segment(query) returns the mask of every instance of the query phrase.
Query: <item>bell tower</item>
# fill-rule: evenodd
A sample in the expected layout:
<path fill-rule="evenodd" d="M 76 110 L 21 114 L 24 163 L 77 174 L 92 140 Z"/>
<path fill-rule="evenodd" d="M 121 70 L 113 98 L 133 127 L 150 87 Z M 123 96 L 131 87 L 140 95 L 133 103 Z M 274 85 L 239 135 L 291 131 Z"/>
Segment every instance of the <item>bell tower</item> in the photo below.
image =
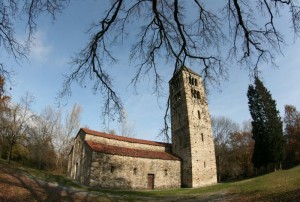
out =
<path fill-rule="evenodd" d="M 172 143 L 172 152 L 182 158 L 181 173 L 182 187 L 199 187 L 217 183 L 216 165 L 214 143 L 212 135 L 211 123 L 205 91 L 201 77 L 190 69 L 183 66 L 178 70 L 169 83 L 170 93 L 171 119 Z"/>

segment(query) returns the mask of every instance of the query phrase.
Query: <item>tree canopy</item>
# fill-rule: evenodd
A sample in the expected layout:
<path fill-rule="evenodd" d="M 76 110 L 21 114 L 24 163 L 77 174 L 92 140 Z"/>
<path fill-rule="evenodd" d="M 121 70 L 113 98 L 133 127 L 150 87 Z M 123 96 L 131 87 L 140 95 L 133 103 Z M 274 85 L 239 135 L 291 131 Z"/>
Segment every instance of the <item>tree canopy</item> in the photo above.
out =
<path fill-rule="evenodd" d="M 251 160 L 253 149 L 254 142 L 252 139 L 251 126 L 251 122 L 244 122 L 242 128 L 240 128 L 238 123 L 233 122 L 232 120 L 228 118 L 223 116 L 217 117 L 213 116 L 211 120 L 212 122 L 212 128 L 214 139 L 216 159 L 217 172 L 218 182 L 235 179 L 242 177 L 248 177 L 252 175 L 253 166 Z"/>

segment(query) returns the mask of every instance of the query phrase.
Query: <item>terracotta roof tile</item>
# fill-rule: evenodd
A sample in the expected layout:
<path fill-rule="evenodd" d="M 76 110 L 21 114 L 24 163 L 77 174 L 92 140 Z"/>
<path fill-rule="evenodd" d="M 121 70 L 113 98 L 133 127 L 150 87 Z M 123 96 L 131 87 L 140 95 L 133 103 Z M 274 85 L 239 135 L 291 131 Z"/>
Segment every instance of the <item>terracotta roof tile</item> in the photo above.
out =
<path fill-rule="evenodd" d="M 154 159 L 172 160 L 176 160 L 180 161 L 180 158 L 167 152 L 150 151 L 146 150 L 134 149 L 122 147 L 115 146 L 98 143 L 90 141 L 85 141 L 90 148 L 94 151 L 99 152 L 116 155 L 125 156 L 136 157 Z"/>
<path fill-rule="evenodd" d="M 172 145 L 168 143 L 158 142 L 152 141 L 139 139 L 127 137 L 110 134 L 108 134 L 92 130 L 84 128 L 81 128 L 82 131 L 87 134 L 98 136 L 110 139 L 113 139 L 121 141 L 144 144 L 157 146 L 168 147 Z"/>

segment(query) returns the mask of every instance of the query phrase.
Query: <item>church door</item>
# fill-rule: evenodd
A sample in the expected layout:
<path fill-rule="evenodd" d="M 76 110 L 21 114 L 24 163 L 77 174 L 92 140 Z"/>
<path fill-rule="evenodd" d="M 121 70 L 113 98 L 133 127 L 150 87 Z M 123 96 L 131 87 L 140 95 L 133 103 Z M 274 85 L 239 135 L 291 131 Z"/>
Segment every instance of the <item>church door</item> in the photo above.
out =
<path fill-rule="evenodd" d="M 154 189 L 154 174 L 148 174 L 148 181 L 147 188 L 150 189 Z"/>

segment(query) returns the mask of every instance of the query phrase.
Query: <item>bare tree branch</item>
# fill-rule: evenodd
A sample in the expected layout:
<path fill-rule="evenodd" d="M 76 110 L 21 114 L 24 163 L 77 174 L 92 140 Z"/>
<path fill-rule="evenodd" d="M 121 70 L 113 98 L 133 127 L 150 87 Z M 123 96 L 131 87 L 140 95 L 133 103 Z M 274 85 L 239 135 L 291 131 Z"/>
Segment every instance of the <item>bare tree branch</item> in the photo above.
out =
<path fill-rule="evenodd" d="M 23 1 L 9 0 L 5 0 L 0 2 L 0 48 L 3 48 L 5 54 L 11 56 L 18 62 L 25 57 L 26 59 L 29 52 L 30 46 L 34 39 L 34 34 L 37 28 L 36 19 L 43 13 L 49 13 L 55 20 L 55 15 L 59 12 L 63 10 L 68 3 L 68 0 L 27 0 Z M 16 38 L 15 33 L 16 26 L 23 17 L 25 17 L 26 25 L 27 29 L 25 35 L 27 39 L 24 42 Z M 9 82 L 9 76 L 12 76 L 11 71 L 9 71 L 4 62 L 1 62 L 4 58 L 0 58 L 0 73 L 1 74 L 6 77 Z M 1 53 L 0 57 L 4 57 Z"/>
<path fill-rule="evenodd" d="M 113 82 L 108 70 L 111 64 L 116 63 L 117 59 L 114 55 L 113 48 L 120 45 L 128 36 L 136 37 L 131 49 L 129 56 L 131 62 L 136 62 L 136 72 L 131 81 L 132 85 L 136 88 L 140 80 L 145 76 L 152 78 L 153 92 L 160 96 L 163 80 L 161 73 L 164 67 L 158 67 L 158 62 L 161 58 L 173 66 L 173 74 L 183 65 L 193 65 L 202 77 L 206 86 L 219 84 L 220 80 L 227 78 L 228 60 L 235 61 L 241 66 L 248 68 L 251 73 L 258 74 L 260 65 L 265 62 L 270 62 L 274 66 L 277 52 L 282 54 L 281 46 L 285 44 L 283 36 L 277 26 L 276 21 L 282 12 L 288 9 L 291 16 L 291 25 L 296 37 L 300 34 L 300 13 L 299 2 L 295 0 L 260 0 L 256 1 L 236 0 L 229 0 L 224 4 L 223 13 L 216 10 L 209 10 L 204 1 L 196 0 L 191 1 L 173 0 L 140 0 L 130 1 L 114 0 L 99 22 L 93 25 L 90 30 L 91 38 L 89 43 L 73 60 L 74 68 L 72 73 L 66 78 L 63 89 L 60 94 L 61 97 L 71 94 L 71 85 L 74 81 L 84 86 L 92 80 L 94 92 L 103 94 L 104 114 L 112 120 L 115 114 L 122 118 L 123 106 L 119 97 L 112 86 Z M 228 47 L 228 58 L 224 59 L 224 52 L 220 52 L 222 46 L 222 51 Z M 132 29 L 130 23 L 140 28 L 136 34 Z M 197 15 L 189 15 L 194 12 Z"/>
<path fill-rule="evenodd" d="M 116 19 L 121 8 L 123 1 L 119 0 L 114 2 L 112 6 L 108 11 L 106 16 L 104 18 L 98 25 L 94 25 L 93 29 L 100 28 L 93 36 L 90 42 L 87 47 L 83 49 L 79 55 L 73 60 L 73 64 L 77 67 L 75 71 L 67 77 L 64 83 L 64 87 L 58 96 L 61 98 L 67 95 L 71 95 L 71 84 L 75 79 L 81 86 L 86 85 L 87 81 L 91 80 L 95 80 L 93 88 L 94 93 L 101 93 L 103 97 L 104 102 L 103 113 L 104 117 L 108 117 L 109 120 L 114 118 L 117 114 L 120 120 L 123 118 L 123 113 L 122 115 L 123 107 L 122 103 L 117 93 L 113 89 L 112 82 L 110 77 L 104 69 L 105 64 L 103 64 L 105 59 L 111 62 L 115 62 L 116 60 L 111 54 L 109 50 L 105 39 L 106 39 L 110 26 L 112 26 Z"/>

